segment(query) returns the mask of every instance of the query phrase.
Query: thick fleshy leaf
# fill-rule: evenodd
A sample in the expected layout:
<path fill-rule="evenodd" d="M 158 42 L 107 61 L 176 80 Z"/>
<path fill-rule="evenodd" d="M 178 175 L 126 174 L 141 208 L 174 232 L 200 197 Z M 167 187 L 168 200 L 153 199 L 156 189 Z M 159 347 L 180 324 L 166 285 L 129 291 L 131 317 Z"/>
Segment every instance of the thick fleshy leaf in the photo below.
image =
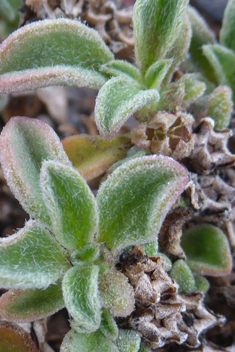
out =
<path fill-rule="evenodd" d="M 207 279 L 203 276 L 199 275 L 195 275 L 194 277 L 195 281 L 195 291 L 200 291 L 205 293 L 209 290 L 210 286 L 210 285 Z"/>
<path fill-rule="evenodd" d="M 188 6 L 187 12 L 191 23 L 192 29 L 192 35 L 190 47 L 190 53 L 191 57 L 198 67 L 202 70 L 206 77 L 213 81 L 214 79 L 214 74 L 211 69 L 210 64 L 206 57 L 203 55 L 202 46 L 206 44 L 214 44 L 216 41 L 215 33 L 211 30 L 205 20 L 195 8 Z"/>
<path fill-rule="evenodd" d="M 67 259 L 67 253 L 58 243 L 50 232 L 38 221 L 31 220 L 26 223 L 24 228 L 20 230 L 15 234 L 6 238 L 0 238 L 0 287 L 7 288 L 18 288 L 22 289 L 35 288 L 46 288 L 51 284 L 56 282 L 70 266 L 70 265 Z"/>
<path fill-rule="evenodd" d="M 35 343 L 32 339 L 31 335 L 24 330 L 24 329 L 17 325 L 7 322 L 0 322 L 0 351 L 5 352 L 38 352 L 38 350 Z"/>
<path fill-rule="evenodd" d="M 6 179 L 12 191 L 23 207 L 32 217 L 39 218 L 45 222 L 50 223 L 49 217 L 47 213 L 47 209 L 44 203 L 40 186 L 40 172 L 41 166 L 44 160 L 57 160 L 70 166 L 70 162 L 57 136 L 51 127 L 37 120 L 24 117 L 16 117 L 11 119 L 5 127 L 0 137 L 0 159 Z"/>
<path fill-rule="evenodd" d="M 107 246 L 113 250 L 127 247 L 128 245 L 139 244 L 143 244 L 155 240 L 164 219 L 167 213 L 183 191 L 188 181 L 187 172 L 181 165 L 170 158 L 161 156 L 153 155 L 134 159 L 125 163 L 114 171 L 110 177 L 102 184 L 98 192 L 97 198 L 99 209 L 100 226 L 97 238 L 99 242 L 106 242 Z"/>
<path fill-rule="evenodd" d="M 149 256 L 157 256 L 158 252 L 158 241 L 156 240 L 151 242 L 150 242 L 143 245 L 142 248 L 145 253 Z"/>
<path fill-rule="evenodd" d="M 17 322 L 29 322 L 41 319 L 53 314 L 64 307 L 64 303 L 61 284 L 61 279 L 60 281 L 50 286 L 46 289 L 36 289 L 18 290 L 12 289 L 7 292 L 1 296 L 0 303 L 0 307 L 1 315 L 4 319 Z"/>
<path fill-rule="evenodd" d="M 141 340 L 140 334 L 137 332 L 133 330 L 119 330 L 119 335 L 116 341 L 115 342 L 118 348 L 119 352 L 138 352 L 140 346 Z"/>
<path fill-rule="evenodd" d="M 131 146 L 130 137 L 124 136 L 116 137 L 109 141 L 100 136 L 93 136 L 87 135 L 81 134 L 83 135 L 77 135 L 66 138 L 62 141 L 65 150 L 69 158 L 73 165 L 86 180 L 89 181 L 101 175 L 113 164 L 119 160 L 125 157 L 127 150 Z"/>
<path fill-rule="evenodd" d="M 125 275 L 118 271 L 113 269 L 104 274 L 100 274 L 99 281 L 99 294 L 101 305 L 110 311 L 113 316 L 121 317 L 125 317 L 131 314 L 134 309 L 135 300 L 134 297 L 134 291 L 132 286 L 128 283 L 128 279 Z"/>
<path fill-rule="evenodd" d="M 97 126 L 101 134 L 108 138 L 112 138 L 113 135 L 119 131 L 122 126 L 132 114 L 144 107 L 152 104 L 158 102 L 159 98 L 159 94 L 157 90 L 153 89 L 146 90 L 142 90 L 136 85 L 122 77 L 114 77 L 107 82 L 100 90 L 96 100 L 95 113 L 95 118 Z"/>
<path fill-rule="evenodd" d="M 203 45 L 203 52 L 209 61 L 211 66 L 210 71 L 214 70 L 214 75 L 217 83 L 221 85 L 229 85 L 232 89 L 235 95 L 235 82 L 234 78 L 235 72 L 235 54 L 232 50 L 225 47 L 221 45 Z"/>
<path fill-rule="evenodd" d="M 101 321 L 101 310 L 98 295 L 98 279 L 99 267 L 95 265 L 88 267 L 82 265 L 78 265 L 68 270 L 64 277 L 62 285 L 65 304 L 68 310 L 69 314 L 73 317 L 74 321 L 73 327 L 76 327 L 76 330 L 80 332 L 91 332 L 96 330 L 99 328 Z"/>
<path fill-rule="evenodd" d="M 224 14 L 222 27 L 220 33 L 220 40 L 221 44 L 222 44 L 233 50 L 235 50 L 235 40 L 234 36 L 235 28 L 235 0 L 229 0 L 226 7 Z"/>
<path fill-rule="evenodd" d="M 102 318 L 100 328 L 101 332 L 107 337 L 112 340 L 116 340 L 116 339 L 118 336 L 118 328 L 117 324 L 112 316 L 107 309 L 103 309 L 102 316 Z"/>
<path fill-rule="evenodd" d="M 42 166 L 41 173 L 41 183 L 43 198 L 48 210 L 51 220 L 53 232 L 60 243 L 71 252 L 76 250 L 88 242 L 92 242 L 94 237 L 98 222 L 96 200 L 86 182 L 74 168 L 55 161 L 45 161 Z"/>
<path fill-rule="evenodd" d="M 99 89 L 106 81 L 106 76 L 99 72 L 99 66 L 113 59 L 113 55 L 103 41 L 96 31 L 75 20 L 61 19 L 40 21 L 29 24 L 16 31 L 3 42 L 0 48 L 0 91 L 8 93 L 14 91 L 28 90 L 51 85 L 75 85 Z"/>
<path fill-rule="evenodd" d="M 218 86 L 212 93 L 208 98 L 208 104 L 207 115 L 212 118 L 215 122 L 215 128 L 222 129 L 228 127 L 230 120 L 232 115 L 233 109 L 232 90 L 227 86 Z"/>
<path fill-rule="evenodd" d="M 167 73 L 172 63 L 172 60 L 168 60 L 170 59 L 166 60 L 161 60 L 154 63 L 149 67 L 146 73 L 145 77 L 145 81 L 148 87 L 148 88 L 159 89 L 163 80 Z"/>
<path fill-rule="evenodd" d="M 187 101 L 191 102 L 202 96 L 206 89 L 206 84 L 196 79 L 196 76 L 192 74 L 186 74 L 182 76 L 182 78 L 177 82 L 184 83 L 185 87 L 185 91 L 184 100 Z"/>
<path fill-rule="evenodd" d="M 220 228 L 207 224 L 202 224 L 190 228 L 182 235 L 181 245 L 186 255 L 188 264 L 193 271 L 199 274 L 205 275 L 216 276 L 226 275 L 231 272 L 232 266 L 232 257 L 230 251 L 229 244 L 227 238 Z"/>
<path fill-rule="evenodd" d="M 179 34 L 175 41 L 165 56 L 165 60 L 167 58 L 172 59 L 172 63 L 170 68 L 169 69 L 163 82 L 165 84 L 170 82 L 173 74 L 176 69 L 178 66 L 185 58 L 188 53 L 189 47 L 190 47 L 191 39 L 192 34 L 191 25 L 188 15 L 187 16 L 186 14 L 185 19 Z"/>
<path fill-rule="evenodd" d="M 70 330 L 66 335 L 62 343 L 61 347 L 60 352 L 112 352 L 119 352 L 117 347 L 110 340 L 99 331 L 94 332 L 89 334 L 83 333 L 79 333 L 74 330 Z"/>
<path fill-rule="evenodd" d="M 134 6 L 133 22 L 135 41 L 135 52 L 137 64 L 144 75 L 148 68 L 156 61 L 162 59 L 164 55 L 174 42 L 179 34 L 184 18 L 186 10 L 188 4 L 188 0 L 176 0 L 172 1 L 158 0 L 137 0 Z"/>
<path fill-rule="evenodd" d="M 179 286 L 179 290 L 182 292 L 189 293 L 196 291 L 195 286 L 195 280 L 193 274 L 191 270 L 185 261 L 181 259 L 179 259 L 174 263 L 172 268 L 170 272 L 170 276 L 175 279 Z"/>
<path fill-rule="evenodd" d="M 114 60 L 105 64 L 100 67 L 100 71 L 105 73 L 109 75 L 116 76 L 122 75 L 127 78 L 136 80 L 137 82 L 141 82 L 141 76 L 139 70 L 133 65 L 126 61 L 122 60 Z"/>

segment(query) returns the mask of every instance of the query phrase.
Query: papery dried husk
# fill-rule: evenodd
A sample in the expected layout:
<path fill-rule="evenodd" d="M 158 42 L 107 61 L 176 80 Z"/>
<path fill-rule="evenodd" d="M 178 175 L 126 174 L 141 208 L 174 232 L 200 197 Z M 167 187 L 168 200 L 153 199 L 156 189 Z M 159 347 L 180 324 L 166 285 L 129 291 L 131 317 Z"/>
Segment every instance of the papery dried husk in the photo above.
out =
<path fill-rule="evenodd" d="M 153 154 L 158 154 L 172 157 L 176 160 L 180 160 L 189 156 L 193 150 L 196 139 L 196 136 L 192 132 L 192 128 L 194 121 L 192 115 L 179 111 L 174 114 L 163 111 L 159 111 L 146 123 L 136 126 L 132 131 L 132 143 L 143 149 L 148 150 Z"/>
<path fill-rule="evenodd" d="M 134 52 L 134 41 L 133 32 L 131 27 L 133 11 L 133 6 L 124 9 L 120 9 L 121 1 L 115 0 L 111 1 L 103 0 L 24 0 L 24 7 L 22 4 L 21 9 L 22 14 L 21 17 L 20 26 L 24 25 L 37 20 L 63 18 L 78 19 L 85 23 L 90 27 L 95 28 L 109 47 L 118 58 L 130 60 L 133 56 Z"/>
<path fill-rule="evenodd" d="M 174 342 L 178 344 L 184 344 L 190 347 L 198 347 L 200 343 L 199 337 L 202 332 L 213 326 L 224 324 L 224 318 L 209 311 L 203 304 L 204 295 L 200 292 L 196 292 L 192 294 L 178 294 L 178 284 L 164 271 L 164 258 L 160 257 L 148 257 L 139 246 L 135 246 L 125 256 L 120 263 L 122 272 L 128 277 L 130 283 L 134 288 L 136 304 L 136 309 L 127 319 L 123 319 L 119 325 L 125 328 L 131 328 L 139 332 L 147 346 L 153 349 L 162 347 L 166 344 Z"/>
<path fill-rule="evenodd" d="M 196 134 L 197 138 L 195 145 L 191 153 L 190 158 L 190 166 L 193 170 L 199 174 L 207 175 L 211 173 L 220 168 L 225 168 L 233 166 L 235 163 L 235 156 L 227 149 L 228 139 L 232 136 L 232 131 L 228 129 L 221 131 L 214 131 L 214 122 L 211 118 L 207 117 L 207 118 L 202 119 L 194 132 Z"/>

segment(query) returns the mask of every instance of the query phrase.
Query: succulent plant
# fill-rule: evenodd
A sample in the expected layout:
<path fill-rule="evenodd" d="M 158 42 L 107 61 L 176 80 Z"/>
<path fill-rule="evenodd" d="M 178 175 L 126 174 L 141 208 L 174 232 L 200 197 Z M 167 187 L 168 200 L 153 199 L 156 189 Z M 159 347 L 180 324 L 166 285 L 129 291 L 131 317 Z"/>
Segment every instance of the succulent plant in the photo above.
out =
<path fill-rule="evenodd" d="M 0 316 L 11 323 L 0 326 L 18 338 L 20 347 L 20 334 L 14 324 L 42 319 L 66 307 L 70 316 L 71 329 L 65 337 L 61 346 L 61 352 L 89 351 L 104 352 L 147 352 L 173 341 L 194 348 L 200 346 L 200 333 L 212 326 L 222 324 L 224 319 L 208 310 L 204 303 L 204 296 L 211 285 L 205 276 L 226 276 L 232 271 L 232 257 L 230 245 L 235 245 L 235 241 L 231 234 L 234 187 L 225 182 L 226 176 L 221 171 L 234 165 L 235 158 L 226 145 L 232 133 L 228 128 L 233 110 L 234 88 L 233 75 L 235 58 L 233 40 L 235 0 L 228 0 L 219 42 L 197 11 L 188 5 L 189 0 L 137 0 L 133 9 L 133 29 L 135 64 L 116 58 L 114 47 L 104 34 L 104 26 L 109 15 L 94 13 L 94 2 L 83 19 L 97 27 L 100 19 L 103 31 L 90 28 L 79 20 L 65 18 L 47 19 L 27 24 L 10 35 L 0 46 L 0 94 L 25 91 L 55 85 L 84 87 L 98 90 L 94 113 L 96 124 L 101 136 L 82 135 L 66 138 L 62 143 L 51 128 L 38 120 L 25 117 L 13 117 L 4 128 L 0 137 L 0 159 L 5 177 L 12 191 L 30 218 L 22 229 L 9 237 L 0 239 L 0 288 L 9 289 L 0 299 Z M 120 134 L 121 128 L 133 114 L 138 123 L 128 134 Z M 95 197 L 87 182 L 105 173 Z M 69 17 L 76 18 L 78 12 L 61 0 L 60 9 Z M 49 9 L 45 14 L 41 4 L 36 11 L 43 18 L 51 13 Z M 2 107 L 8 102 L 4 95 Z"/>

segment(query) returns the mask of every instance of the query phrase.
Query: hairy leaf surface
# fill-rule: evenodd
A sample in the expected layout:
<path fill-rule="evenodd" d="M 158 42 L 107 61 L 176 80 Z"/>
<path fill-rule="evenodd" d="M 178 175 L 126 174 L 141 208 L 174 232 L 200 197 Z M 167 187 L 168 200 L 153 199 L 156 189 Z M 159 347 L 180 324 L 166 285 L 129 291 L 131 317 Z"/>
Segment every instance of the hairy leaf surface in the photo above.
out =
<path fill-rule="evenodd" d="M 4 128 L 0 138 L 0 159 L 6 179 L 12 191 L 23 207 L 32 217 L 38 218 L 45 222 L 50 224 L 50 222 L 46 207 L 43 200 L 40 185 L 40 170 L 44 160 L 57 160 L 69 165 L 70 161 L 65 153 L 57 135 L 49 126 L 39 121 L 24 117 L 15 117 L 10 120 Z"/>
<path fill-rule="evenodd" d="M 39 221 L 29 220 L 23 229 L 19 230 L 16 234 L 9 237 L 0 239 L 0 287 L 9 288 L 18 288 L 22 289 L 35 288 L 46 288 L 51 284 L 56 282 L 70 266 L 70 265 L 67 259 L 67 253 L 58 243 L 50 232 Z"/>
<path fill-rule="evenodd" d="M 102 184 L 98 192 L 97 198 L 99 209 L 100 226 L 97 238 L 99 242 L 106 242 L 107 246 L 113 250 L 123 248 L 129 245 L 138 244 L 143 244 L 155 240 L 164 219 L 168 211 L 183 191 L 188 179 L 186 170 L 178 163 L 170 158 L 156 155 L 137 158 L 125 163 L 114 171 L 110 177 Z"/>
<path fill-rule="evenodd" d="M 72 85 L 83 86 L 98 89 L 105 83 L 107 77 L 99 72 L 99 66 L 113 59 L 113 55 L 103 41 L 96 31 L 75 20 L 63 19 L 57 19 L 55 20 L 45 20 L 32 23 L 25 26 L 17 30 L 4 41 L 0 48 L 0 91 L 8 93 L 16 90 L 19 91 L 32 89 L 52 85 Z"/>
<path fill-rule="evenodd" d="M 103 332 L 97 331 L 89 334 L 83 333 L 79 333 L 74 330 L 70 330 L 66 335 L 62 343 L 60 351 L 63 352 L 78 352 L 78 345 L 79 347 L 79 352 L 119 352 L 118 348 L 106 337 L 101 333 Z"/>
<path fill-rule="evenodd" d="M 0 303 L 1 317 L 7 320 L 19 322 L 29 322 L 45 318 L 48 316 L 53 314 L 64 307 L 64 302 L 62 293 L 61 280 L 56 283 L 51 285 L 45 289 L 34 289 L 20 290 L 12 289 L 7 292 L 1 296 Z"/>
<path fill-rule="evenodd" d="M 76 330 L 80 332 L 91 332 L 96 330 L 99 328 L 101 320 L 101 310 L 99 301 L 98 296 L 98 277 L 99 267 L 94 265 L 89 267 L 86 267 L 82 265 L 77 265 L 69 270 L 64 276 L 62 285 L 64 298 L 66 307 L 68 310 L 70 315 L 74 318 L 74 322 L 73 327 L 76 327 Z"/>
<path fill-rule="evenodd" d="M 235 50 L 235 39 L 234 35 L 235 29 L 235 0 L 229 0 L 228 2 L 224 13 L 222 27 L 220 33 L 220 40 L 221 44 L 222 44 L 233 50 Z"/>
<path fill-rule="evenodd" d="M 92 242 L 98 221 L 96 205 L 95 199 L 89 187 L 86 182 L 78 172 L 74 168 L 55 161 L 45 161 L 42 166 L 41 173 L 41 185 L 43 194 L 43 198 L 48 210 L 51 220 L 53 232 L 60 243 L 65 247 L 72 252 L 79 248 L 88 242 Z"/>
<path fill-rule="evenodd" d="M 114 77 L 107 82 L 100 90 L 96 100 L 95 113 L 96 124 L 101 134 L 111 139 L 113 135 L 118 132 L 122 126 L 132 114 L 144 107 L 159 101 L 159 95 L 158 91 L 154 89 L 146 90 L 142 90 L 136 85 L 122 77 Z"/>
<path fill-rule="evenodd" d="M 171 1 L 161 0 L 137 0 L 134 6 L 133 20 L 135 41 L 135 52 L 137 65 L 144 75 L 148 68 L 156 61 L 162 59 L 167 51 L 175 41 L 180 31 L 184 18 L 186 10 L 188 4 L 188 0 L 175 0 Z"/>

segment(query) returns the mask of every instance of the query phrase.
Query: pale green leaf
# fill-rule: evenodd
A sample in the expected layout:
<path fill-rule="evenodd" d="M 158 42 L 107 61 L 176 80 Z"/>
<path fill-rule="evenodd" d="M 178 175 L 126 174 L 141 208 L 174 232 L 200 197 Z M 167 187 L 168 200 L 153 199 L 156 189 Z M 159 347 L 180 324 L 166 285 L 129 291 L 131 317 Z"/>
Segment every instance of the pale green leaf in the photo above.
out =
<path fill-rule="evenodd" d="M 0 322 L 0 351 L 3 352 L 39 352 L 34 341 L 32 339 L 31 335 L 24 330 L 23 328 L 18 325 L 8 322 Z"/>
<path fill-rule="evenodd" d="M 44 201 L 47 207 L 51 220 L 53 232 L 60 243 L 71 252 L 76 250 L 88 242 L 92 242 L 94 237 L 98 222 L 96 202 L 94 197 L 89 187 L 86 182 L 74 168 L 55 161 L 45 161 L 42 166 L 41 173 L 41 185 Z"/>
<path fill-rule="evenodd" d="M 119 335 L 116 341 L 115 342 L 118 348 L 119 352 L 138 352 L 139 350 L 140 345 L 141 341 L 141 338 L 139 333 L 133 330 L 119 330 Z"/>
<path fill-rule="evenodd" d="M 191 24 L 188 15 L 187 16 L 186 14 L 185 19 L 179 34 L 175 41 L 168 51 L 165 56 L 165 58 L 172 59 L 172 63 L 164 79 L 163 83 L 166 84 L 170 82 L 173 74 L 179 65 L 185 58 L 188 53 L 189 48 L 190 46 L 192 34 Z"/>
<path fill-rule="evenodd" d="M 153 257 L 158 255 L 158 241 L 156 240 L 151 242 L 150 242 L 143 245 L 142 248 L 145 253 L 149 256 L 153 256 Z"/>
<path fill-rule="evenodd" d="M 95 120 L 100 133 L 108 138 L 112 138 L 113 135 L 118 132 L 118 131 L 131 115 L 142 108 L 158 101 L 159 99 L 159 95 L 158 91 L 154 89 L 148 90 L 140 90 L 140 87 L 120 76 L 119 77 L 115 77 L 109 80 L 100 90 L 96 100 L 95 113 Z"/>
<path fill-rule="evenodd" d="M 73 327 L 76 327 L 76 330 L 83 332 L 91 332 L 96 330 L 99 328 L 101 321 L 101 310 L 98 295 L 98 279 L 99 267 L 95 265 L 88 267 L 82 265 L 78 265 L 68 270 L 63 279 L 62 285 L 65 304 L 68 310 L 69 314 L 73 317 L 74 321 Z"/>
<path fill-rule="evenodd" d="M 107 337 L 112 340 L 116 340 L 116 339 L 118 336 L 118 328 L 117 324 L 114 319 L 112 315 L 110 314 L 108 310 L 103 308 L 102 314 L 102 318 L 100 328 L 101 332 Z"/>
<path fill-rule="evenodd" d="M 1 317 L 7 320 L 19 322 L 29 322 L 45 318 L 53 314 L 64 307 L 64 302 L 62 293 L 61 280 L 56 283 L 51 285 L 45 289 L 34 289 L 20 290 L 12 289 L 2 295 L 0 301 L 0 305 Z"/>
<path fill-rule="evenodd" d="M 149 348 L 143 343 L 140 344 L 140 350 L 139 348 L 138 352 L 152 352 L 152 349 Z"/>
<path fill-rule="evenodd" d="M 112 164 L 125 157 L 127 151 L 131 144 L 129 136 L 124 136 L 116 137 L 109 141 L 100 136 L 94 136 L 82 134 L 83 135 L 77 135 L 65 138 L 62 142 L 65 150 L 69 158 L 73 165 L 86 180 L 89 181 L 103 174 Z"/>
<path fill-rule="evenodd" d="M 174 263 L 170 272 L 170 276 L 178 283 L 180 292 L 191 293 L 195 291 L 196 291 L 195 286 L 195 280 L 192 272 L 187 264 L 184 260 L 180 259 Z"/>
<path fill-rule="evenodd" d="M 196 75 L 192 74 L 186 74 L 182 76 L 182 78 L 177 82 L 182 83 L 185 85 L 185 90 L 184 101 L 188 101 L 191 102 L 202 96 L 206 89 L 206 84 L 196 79 Z"/>
<path fill-rule="evenodd" d="M 210 64 L 208 60 L 204 55 L 202 50 L 202 46 L 206 44 L 214 44 L 216 41 L 215 33 L 211 30 L 205 20 L 195 8 L 188 6 L 187 12 L 191 23 L 192 29 L 192 35 L 190 49 L 190 53 L 191 57 L 198 68 L 200 68 L 203 72 L 210 80 L 214 81 L 214 74 L 211 69 Z"/>
<path fill-rule="evenodd" d="M 205 275 L 216 276 L 226 275 L 230 273 L 232 268 L 232 258 L 229 245 L 228 239 L 220 228 L 213 226 L 209 224 L 203 224 L 195 226 L 188 229 L 182 236 L 181 245 L 186 255 L 188 264 L 193 271 L 199 274 Z"/>
<path fill-rule="evenodd" d="M 70 330 L 66 335 L 62 343 L 61 347 L 60 352 L 112 352 L 119 352 L 116 346 L 106 337 L 99 331 L 94 332 L 89 334 L 85 333 L 79 333 L 74 330 Z"/>
<path fill-rule="evenodd" d="M 213 70 L 216 81 L 219 85 L 229 85 L 232 89 L 234 95 L 235 91 L 235 54 L 232 50 L 225 47 L 221 45 L 203 45 L 203 52 L 205 56 L 206 56 L 211 66 L 210 70 Z"/>
<path fill-rule="evenodd" d="M 200 291 L 205 293 L 209 290 L 210 286 L 210 284 L 208 280 L 203 276 L 199 275 L 195 275 L 194 277 L 195 281 L 195 291 Z"/>
<path fill-rule="evenodd" d="M 235 39 L 234 35 L 235 29 L 235 0 L 228 0 L 228 1 L 224 14 L 222 26 L 220 33 L 220 40 L 221 44 L 222 44 L 233 50 L 235 50 Z"/>
<path fill-rule="evenodd" d="M 12 191 L 23 207 L 32 217 L 38 218 L 50 224 L 50 222 L 46 207 L 43 200 L 40 184 L 40 172 L 41 166 L 44 160 L 56 160 L 69 165 L 70 161 L 65 153 L 58 137 L 55 133 L 52 128 L 40 121 L 24 117 L 16 117 L 11 119 L 4 128 L 0 138 L 0 159 L 6 179 Z"/>
<path fill-rule="evenodd" d="M 21 4 L 21 0 L 1 0 L 0 3 L 0 12 L 1 16 L 11 22 L 16 18 L 18 14 L 17 10 L 20 6 Z"/>
<path fill-rule="evenodd" d="M 98 242 L 106 242 L 107 246 L 113 250 L 127 247 L 128 245 L 139 244 L 143 244 L 155 240 L 164 219 L 167 213 L 183 191 L 188 181 L 186 170 L 181 165 L 170 158 L 161 156 L 153 155 L 134 159 L 125 163 L 114 171 L 110 177 L 102 184 L 98 192 L 97 198 L 99 209 L 99 213 L 100 223 L 97 238 Z"/>
<path fill-rule="evenodd" d="M 50 232 L 38 221 L 29 220 L 26 224 L 24 228 L 20 230 L 15 234 L 6 238 L 0 239 L 0 287 L 7 288 L 18 288 L 22 289 L 35 288 L 46 288 L 51 284 L 56 282 L 70 266 L 70 265 L 67 259 L 67 253 L 58 243 Z"/>
<path fill-rule="evenodd" d="M 219 129 L 223 129 L 227 127 L 228 127 L 231 117 L 232 117 L 233 107 L 232 93 L 231 89 L 227 86 L 218 86 L 212 93 L 208 98 L 208 102 L 207 103 L 208 107 L 207 112 L 207 116 L 211 117 L 215 122 L 215 128 Z"/>
<path fill-rule="evenodd" d="M 188 0 L 176 0 L 172 1 L 158 0 L 137 0 L 134 6 L 133 22 L 135 41 L 135 53 L 137 65 L 144 75 L 147 70 L 154 62 L 163 58 L 165 54 L 170 48 L 176 39 L 180 31 L 185 15 L 186 9 L 188 4 Z"/>
<path fill-rule="evenodd" d="M 161 86 L 161 84 L 167 73 L 172 63 L 172 60 L 168 60 L 170 59 L 166 60 L 161 60 L 154 63 L 149 67 L 145 75 L 145 81 L 149 89 L 150 88 L 155 89 L 159 90 L 159 89 Z"/>
<path fill-rule="evenodd" d="M 108 309 L 113 316 L 121 317 L 125 317 L 131 314 L 134 309 L 135 300 L 134 297 L 134 292 L 133 287 L 129 284 L 126 276 L 120 272 L 114 269 L 110 270 L 110 271 L 100 274 L 99 281 L 99 292 L 101 304 L 104 308 Z"/>
<path fill-rule="evenodd" d="M 100 67 L 100 71 L 105 73 L 108 75 L 116 76 L 123 75 L 125 78 L 135 80 L 138 82 L 141 82 L 141 76 L 139 70 L 133 65 L 126 61 L 122 60 L 114 60 L 109 62 L 108 62 Z"/>
<path fill-rule="evenodd" d="M 99 72 L 99 66 L 113 59 L 113 55 L 103 41 L 97 32 L 76 20 L 62 19 L 39 21 L 29 24 L 17 30 L 3 42 L 0 48 L 0 91 L 6 92 L 27 90 L 50 85 L 72 85 L 83 86 L 98 89 L 105 83 L 107 77 Z"/>
<path fill-rule="evenodd" d="M 81 260 L 90 263 L 94 261 L 99 258 L 100 252 L 100 245 L 97 243 L 90 243 L 88 244 L 82 245 L 80 248 L 71 253 L 70 258 L 73 265 L 76 265 L 81 263 Z"/>

